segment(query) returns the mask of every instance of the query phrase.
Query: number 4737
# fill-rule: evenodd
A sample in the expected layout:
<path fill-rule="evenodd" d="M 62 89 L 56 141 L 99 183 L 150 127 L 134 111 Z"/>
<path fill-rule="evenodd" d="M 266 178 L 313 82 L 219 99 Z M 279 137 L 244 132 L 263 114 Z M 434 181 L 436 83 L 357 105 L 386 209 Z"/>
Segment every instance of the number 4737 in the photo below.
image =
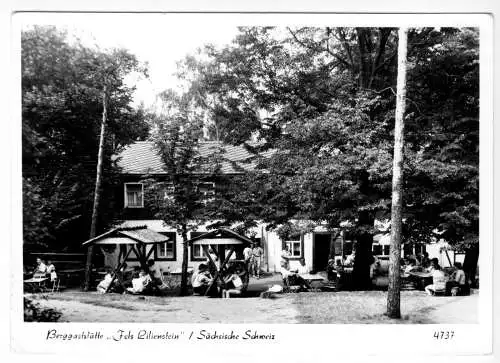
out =
<path fill-rule="evenodd" d="M 454 331 L 435 331 L 433 337 L 439 340 L 444 339 L 442 340 L 452 339 L 454 336 Z"/>

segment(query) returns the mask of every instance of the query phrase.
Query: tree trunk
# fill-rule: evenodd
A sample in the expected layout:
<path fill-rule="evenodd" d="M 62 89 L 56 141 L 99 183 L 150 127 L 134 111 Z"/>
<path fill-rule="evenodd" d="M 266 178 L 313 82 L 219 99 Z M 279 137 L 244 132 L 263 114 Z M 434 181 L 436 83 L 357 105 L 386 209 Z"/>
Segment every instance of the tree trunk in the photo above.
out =
<path fill-rule="evenodd" d="M 183 254 L 181 274 L 181 287 L 180 296 L 184 296 L 188 295 L 188 288 L 187 284 L 188 272 L 188 249 L 187 240 L 188 242 L 187 233 L 187 225 L 183 224 L 182 228 L 183 250 Z"/>
<path fill-rule="evenodd" d="M 475 278 L 477 269 L 479 254 L 479 245 L 475 245 L 466 249 L 466 252 L 463 264 L 463 269 L 470 284 L 472 288 L 477 288 L 477 282 Z"/>
<path fill-rule="evenodd" d="M 102 178 L 102 175 L 104 152 L 105 130 L 107 121 L 107 91 L 106 86 L 104 86 L 103 95 L 103 107 L 100 137 L 98 153 L 98 157 L 94 198 L 91 226 L 89 238 L 91 239 L 96 236 L 96 230 L 98 215 L 98 211 L 100 199 L 100 190 Z M 85 270 L 85 278 L 84 291 L 89 291 L 91 280 L 93 246 L 89 245 L 87 252 L 87 256 Z"/>
<path fill-rule="evenodd" d="M 391 222 L 391 242 L 390 249 L 389 282 L 387 304 L 387 315 L 391 318 L 400 318 L 400 266 L 402 223 L 403 162 L 404 142 L 404 117 L 406 97 L 406 79 L 407 45 L 407 28 L 400 28 L 398 36 L 398 63 L 397 86 L 397 98 L 395 120 L 394 143 L 392 195 Z"/>
<path fill-rule="evenodd" d="M 356 235 L 355 256 L 352 275 L 352 288 L 355 290 L 369 290 L 372 286 L 370 275 L 370 266 L 373 262 L 372 248 L 373 236 L 371 233 L 363 232 Z"/>

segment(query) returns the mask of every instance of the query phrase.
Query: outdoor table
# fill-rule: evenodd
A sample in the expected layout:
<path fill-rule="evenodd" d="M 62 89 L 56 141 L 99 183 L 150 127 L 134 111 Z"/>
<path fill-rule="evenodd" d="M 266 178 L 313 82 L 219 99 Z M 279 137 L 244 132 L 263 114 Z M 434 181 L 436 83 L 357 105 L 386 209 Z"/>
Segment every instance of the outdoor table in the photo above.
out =
<path fill-rule="evenodd" d="M 417 280 L 417 288 L 421 289 L 422 291 L 425 287 L 425 286 L 432 283 L 432 273 L 428 272 L 424 272 L 416 271 L 415 272 L 411 271 L 407 273 L 412 277 Z"/>
<path fill-rule="evenodd" d="M 312 289 L 309 291 L 322 291 L 318 289 L 317 286 L 315 287 L 312 286 L 311 283 L 321 281 L 321 282 L 325 281 L 325 278 L 317 274 L 313 274 L 308 273 L 304 274 L 299 274 L 299 276 L 303 279 L 310 285 Z"/>
<path fill-rule="evenodd" d="M 29 288 L 34 292 L 38 291 L 42 293 L 45 289 L 45 282 L 50 279 L 46 277 L 34 277 L 23 281 L 25 285 L 25 286 Z"/>
<path fill-rule="evenodd" d="M 323 281 L 326 279 L 321 276 L 320 275 L 307 273 L 308 274 L 299 274 L 300 278 L 301 277 L 308 282 L 319 281 Z"/>

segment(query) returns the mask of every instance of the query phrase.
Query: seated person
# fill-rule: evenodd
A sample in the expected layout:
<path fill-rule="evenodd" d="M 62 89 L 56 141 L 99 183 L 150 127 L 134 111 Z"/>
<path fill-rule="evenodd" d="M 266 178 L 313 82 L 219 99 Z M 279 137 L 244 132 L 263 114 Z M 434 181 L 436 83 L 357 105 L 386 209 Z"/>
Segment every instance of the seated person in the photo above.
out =
<path fill-rule="evenodd" d="M 281 269 L 280 271 L 282 275 L 284 283 L 289 286 L 300 286 L 301 288 L 306 290 L 311 289 L 311 287 L 308 282 L 303 279 L 297 272 L 297 270 L 291 271 L 289 267 L 289 263 L 287 260 L 286 262 L 282 262 Z"/>
<path fill-rule="evenodd" d="M 416 269 L 416 260 L 412 258 L 411 257 L 408 261 L 407 265 L 405 266 L 404 273 L 407 274 L 413 270 Z"/>
<path fill-rule="evenodd" d="M 372 279 L 378 275 L 379 273 L 380 263 L 379 258 L 373 255 L 373 257 L 372 255 L 373 261 L 370 265 L 370 278 L 372 278 Z"/>
<path fill-rule="evenodd" d="M 132 279 L 132 287 L 127 288 L 126 291 L 134 294 L 138 294 L 146 292 L 150 286 L 152 280 L 148 273 L 143 269 L 141 269 L 137 278 Z"/>
<path fill-rule="evenodd" d="M 456 269 L 453 273 L 450 280 L 447 284 L 447 291 L 451 293 L 452 289 L 454 288 L 458 288 L 458 292 L 461 294 L 468 294 L 469 292 L 469 287 L 466 279 L 465 272 L 463 271 L 461 263 L 455 261 L 454 265 Z"/>
<path fill-rule="evenodd" d="M 161 278 L 161 276 L 158 270 L 156 269 L 155 262 L 153 259 L 149 259 L 147 263 L 148 264 L 149 274 L 151 277 L 152 281 L 155 286 L 161 286 L 163 282 Z"/>
<path fill-rule="evenodd" d="M 102 293 L 106 293 L 111 284 L 113 280 L 113 273 L 111 268 L 107 268 L 106 272 L 107 272 L 103 280 L 101 281 L 100 282 L 97 287 L 97 292 Z"/>
<path fill-rule="evenodd" d="M 34 278 L 38 278 L 45 277 L 45 276 L 47 273 L 47 267 L 43 261 L 39 258 L 37 258 L 36 261 L 36 265 L 34 270 L 33 275 Z"/>
<path fill-rule="evenodd" d="M 57 275 L 55 267 L 53 263 L 49 260 L 47 262 L 47 273 L 48 275 L 49 273 L 51 282 L 54 282 L 56 279 L 57 281 Z"/>
<path fill-rule="evenodd" d="M 194 293 L 198 295 L 205 295 L 206 292 L 213 280 L 211 276 L 207 264 L 200 264 L 198 268 L 198 272 L 193 274 L 192 279 L 192 285 Z"/>
<path fill-rule="evenodd" d="M 236 294 L 240 295 L 242 291 L 243 287 L 243 282 L 239 274 L 240 271 L 235 270 L 237 269 L 232 268 L 227 272 L 229 272 L 227 276 L 223 279 L 225 284 L 222 294 L 222 298 L 230 298 L 231 293 L 232 294 Z"/>
<path fill-rule="evenodd" d="M 424 266 L 426 269 L 427 272 L 431 272 L 432 273 L 436 267 L 437 266 L 439 266 L 439 262 L 437 258 L 433 258 L 430 260 L 430 264 L 425 267 L 427 265 L 424 265 Z"/>
<path fill-rule="evenodd" d="M 426 290 L 427 294 L 432 295 L 437 291 L 445 291 L 446 287 L 446 283 L 447 281 L 445 273 L 442 270 L 439 264 L 433 264 L 432 279 L 433 283 L 425 287 L 425 292 Z"/>

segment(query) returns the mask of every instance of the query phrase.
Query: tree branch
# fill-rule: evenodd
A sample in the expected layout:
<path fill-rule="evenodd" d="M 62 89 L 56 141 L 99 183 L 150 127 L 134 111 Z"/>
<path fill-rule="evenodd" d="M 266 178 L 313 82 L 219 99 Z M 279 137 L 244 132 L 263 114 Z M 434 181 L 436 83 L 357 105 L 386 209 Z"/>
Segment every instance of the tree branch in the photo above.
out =
<path fill-rule="evenodd" d="M 318 50 L 318 49 L 326 52 L 334 57 L 339 61 L 348 67 L 351 67 L 351 64 L 337 54 L 332 52 L 332 51 L 327 48 L 321 47 L 322 46 L 317 46 L 314 48 L 300 40 L 297 36 L 296 33 L 293 32 L 290 27 L 287 27 L 287 29 L 293 37 L 297 43 L 306 48 L 313 50 Z"/>

